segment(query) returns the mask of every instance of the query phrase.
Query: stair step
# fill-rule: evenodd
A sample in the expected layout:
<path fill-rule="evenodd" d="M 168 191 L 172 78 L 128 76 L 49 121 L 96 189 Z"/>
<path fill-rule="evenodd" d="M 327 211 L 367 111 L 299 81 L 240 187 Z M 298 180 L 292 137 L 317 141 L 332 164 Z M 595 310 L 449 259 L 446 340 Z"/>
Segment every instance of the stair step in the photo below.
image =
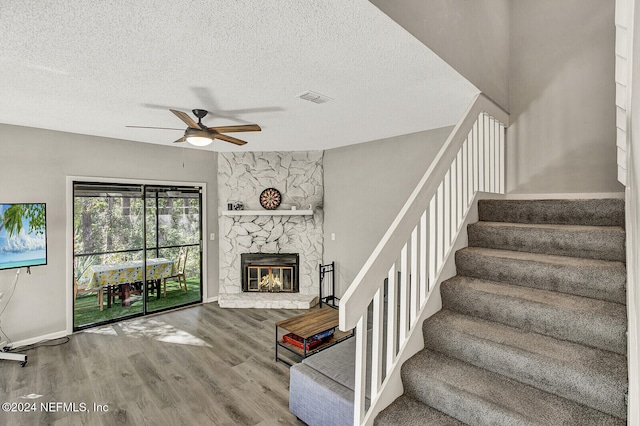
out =
<path fill-rule="evenodd" d="M 443 309 L 422 323 L 425 348 L 403 364 L 401 370 L 404 394 L 378 415 L 375 425 L 450 424 L 450 416 L 465 424 L 530 425 L 624 425 L 627 413 L 626 300 L 626 265 L 625 204 L 623 199 L 593 200 L 480 200 L 478 206 L 479 222 L 467 226 L 469 247 L 456 252 L 457 276 L 443 282 L 440 287 Z"/>
<path fill-rule="evenodd" d="M 456 276 L 440 284 L 443 308 L 550 336 L 556 338 L 611 351 L 622 355 L 626 355 L 626 307 L 620 304 L 566 294 L 461 276 Z"/>
<path fill-rule="evenodd" d="M 625 219 L 625 207 L 623 199 L 577 199 L 573 200 L 480 200 L 478 206 L 480 221 L 522 223 L 600 226 L 617 226 L 624 227 Z"/>
<path fill-rule="evenodd" d="M 464 424 L 453 418 L 409 397 L 402 395 L 380 413 L 379 413 L 374 422 L 374 426 L 421 426 L 425 425 L 434 426 L 463 426 Z"/>
<path fill-rule="evenodd" d="M 411 358 L 402 366 L 402 379 L 406 395 L 467 424 L 475 425 L 624 425 L 625 421 L 607 414 L 543 391 L 498 374 L 432 351 L 424 349 Z"/>
<path fill-rule="evenodd" d="M 501 324 L 443 310 L 434 315 L 423 323 L 425 346 L 433 350 L 474 365 L 503 375 L 518 381 L 621 418 L 626 416 L 625 394 L 627 386 L 627 357 L 612 352 L 591 348 Z"/>
<path fill-rule="evenodd" d="M 457 274 L 477 278 L 560 292 L 618 303 L 626 304 L 626 269 L 624 263 L 620 262 L 570 257 L 473 247 L 468 247 L 456 252 L 455 257 Z"/>
<path fill-rule="evenodd" d="M 622 227 L 550 225 L 491 222 L 477 222 L 467 226 L 469 241 L 469 246 L 564 256 L 625 262 L 625 233 Z"/>

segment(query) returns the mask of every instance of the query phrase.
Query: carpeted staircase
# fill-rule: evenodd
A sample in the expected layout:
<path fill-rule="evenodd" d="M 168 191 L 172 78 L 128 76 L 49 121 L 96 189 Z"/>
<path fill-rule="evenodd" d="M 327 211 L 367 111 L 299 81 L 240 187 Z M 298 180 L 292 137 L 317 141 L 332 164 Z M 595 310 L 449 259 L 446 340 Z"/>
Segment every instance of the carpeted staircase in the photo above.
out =
<path fill-rule="evenodd" d="M 535 201 L 483 200 L 478 205 L 480 221 L 468 226 L 469 246 L 456 253 L 457 275 L 441 284 L 443 309 L 423 323 L 425 348 L 402 365 L 404 394 L 377 416 L 375 425 L 625 425 L 627 387 L 624 200 L 605 200 L 545 200 Z"/>

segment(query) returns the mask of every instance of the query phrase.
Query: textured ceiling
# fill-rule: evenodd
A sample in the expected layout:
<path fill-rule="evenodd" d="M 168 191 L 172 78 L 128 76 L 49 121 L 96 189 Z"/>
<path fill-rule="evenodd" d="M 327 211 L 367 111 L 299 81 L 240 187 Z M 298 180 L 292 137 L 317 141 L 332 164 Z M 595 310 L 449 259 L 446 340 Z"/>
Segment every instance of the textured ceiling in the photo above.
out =
<path fill-rule="evenodd" d="M 455 124 L 478 90 L 402 28 L 366 0 L 220 0 L 128 1 L 118 0 L 83 2 L 74 1 L 4 0 L 0 3 L 0 122 L 10 124 L 169 145 L 184 133 L 179 130 L 126 129 L 126 125 L 185 127 L 167 108 L 187 111 L 198 107 L 212 112 L 202 121 L 209 126 L 256 123 L 263 128 L 262 132 L 233 134 L 250 142 L 242 149 L 220 141 L 205 149 L 226 150 L 306 150 L 331 148 Z M 299 99 L 297 95 L 309 89 L 334 99 L 319 105 Z"/>

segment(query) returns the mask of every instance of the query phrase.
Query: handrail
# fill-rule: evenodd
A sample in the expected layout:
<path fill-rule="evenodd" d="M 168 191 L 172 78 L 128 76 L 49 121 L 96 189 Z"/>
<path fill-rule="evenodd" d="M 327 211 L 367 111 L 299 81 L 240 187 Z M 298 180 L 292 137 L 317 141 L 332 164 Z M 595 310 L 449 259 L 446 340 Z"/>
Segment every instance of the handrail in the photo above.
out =
<path fill-rule="evenodd" d="M 396 365 L 401 350 L 417 323 L 444 264 L 475 195 L 477 191 L 505 193 L 504 155 L 505 133 L 510 115 L 481 92 L 475 98 L 440 150 L 420 181 L 339 302 L 339 328 L 344 331 L 356 328 L 356 366 L 354 424 L 358 425 L 365 421 L 365 402 L 367 330 L 367 313 L 369 305 L 373 302 L 373 314 L 371 370 L 371 408 L 379 397 L 384 383 Z"/>
<path fill-rule="evenodd" d="M 352 312 L 362 312 L 372 299 L 377 287 L 373 286 L 364 287 L 359 284 L 387 274 L 388 269 L 381 265 L 381 260 L 393 253 L 397 253 L 406 241 L 413 227 L 418 221 L 428 201 L 447 171 L 455 154 L 466 139 L 469 131 L 476 120 L 479 113 L 489 111 L 500 122 L 508 125 L 509 115 L 504 110 L 483 94 L 479 93 L 466 112 L 463 119 L 458 123 L 401 210 L 390 226 L 341 299 L 340 310 L 340 329 L 346 331 L 354 328 L 359 317 Z M 408 222 L 414 225 L 404 225 Z"/>

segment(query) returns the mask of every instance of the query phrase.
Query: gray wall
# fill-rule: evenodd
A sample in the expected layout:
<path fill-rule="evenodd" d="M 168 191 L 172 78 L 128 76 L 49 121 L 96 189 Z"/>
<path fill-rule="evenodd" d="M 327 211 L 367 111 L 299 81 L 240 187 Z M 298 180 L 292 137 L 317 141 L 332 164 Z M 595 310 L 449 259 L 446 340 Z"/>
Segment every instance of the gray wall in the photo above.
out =
<path fill-rule="evenodd" d="M 509 0 L 402 0 L 369 0 L 376 6 L 427 46 L 472 83 L 506 110 L 509 110 L 508 82 L 509 78 Z M 530 3 L 537 4 L 537 0 Z"/>
<path fill-rule="evenodd" d="M 0 202 L 47 202 L 48 248 L 48 266 L 32 268 L 32 276 L 22 271 L 15 293 L 1 319 L 4 330 L 14 342 L 66 330 L 67 287 L 72 287 L 72 282 L 66 282 L 66 251 L 69 235 L 66 226 L 67 211 L 70 207 L 66 198 L 66 176 L 104 177 L 170 181 L 203 182 L 207 183 L 207 219 L 208 231 L 217 233 L 217 154 L 207 151 L 169 147 L 0 124 Z M 216 296 L 218 291 L 217 241 L 208 241 L 208 296 Z M 15 276 L 15 270 L 0 271 L 0 291 L 5 291 L 4 305 L 7 301 L 7 290 L 11 285 Z"/>
<path fill-rule="evenodd" d="M 473 84 L 511 113 L 512 124 L 509 130 L 507 152 L 508 191 L 514 193 L 575 193 L 620 192 L 624 189 L 616 179 L 614 55 L 614 2 L 598 0 L 431 0 L 427 2 L 420 0 L 370 0 L 379 8 L 440 56 Z"/>
<path fill-rule="evenodd" d="M 325 213 L 324 234 L 324 263 L 336 262 L 336 276 L 337 292 L 340 296 L 351 283 L 413 190 L 453 128 L 448 127 L 324 151 L 324 209 Z M 331 240 L 332 232 L 336 238 Z"/>
<path fill-rule="evenodd" d="M 598 0 L 513 0 L 511 19 L 510 76 L 509 101 L 512 124 L 508 133 L 508 191 L 519 193 L 572 193 L 621 192 L 624 188 L 617 182 L 616 155 L 614 60 L 614 2 Z"/>

